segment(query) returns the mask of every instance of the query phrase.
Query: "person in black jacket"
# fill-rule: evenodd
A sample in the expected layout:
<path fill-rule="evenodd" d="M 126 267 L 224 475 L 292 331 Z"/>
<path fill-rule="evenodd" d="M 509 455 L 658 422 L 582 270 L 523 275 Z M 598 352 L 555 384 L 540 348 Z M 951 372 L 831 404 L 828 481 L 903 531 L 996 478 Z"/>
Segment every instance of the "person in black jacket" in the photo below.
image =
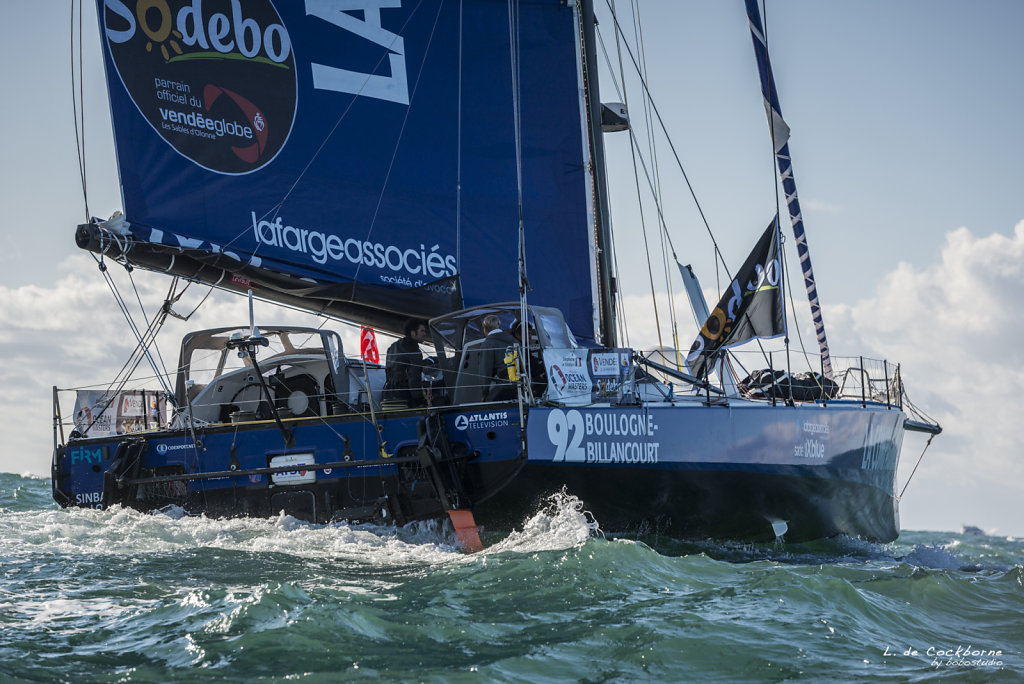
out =
<path fill-rule="evenodd" d="M 490 384 L 485 390 L 484 401 L 495 401 L 515 398 L 515 387 L 510 381 L 505 361 L 506 349 L 511 346 L 518 346 L 518 341 L 509 333 L 501 330 L 499 317 L 493 314 L 485 317 L 482 324 L 486 339 L 482 346 L 483 359 L 481 365 L 482 370 L 487 376 L 484 380 L 484 384 Z"/>
<path fill-rule="evenodd" d="M 421 375 L 424 364 L 424 358 L 419 346 L 426 341 L 428 333 L 426 320 L 416 318 L 407 320 L 403 327 L 404 336 L 392 344 L 388 349 L 386 355 L 386 380 L 384 388 L 384 400 L 403 401 L 410 407 L 420 406 L 425 403 L 421 386 Z"/>

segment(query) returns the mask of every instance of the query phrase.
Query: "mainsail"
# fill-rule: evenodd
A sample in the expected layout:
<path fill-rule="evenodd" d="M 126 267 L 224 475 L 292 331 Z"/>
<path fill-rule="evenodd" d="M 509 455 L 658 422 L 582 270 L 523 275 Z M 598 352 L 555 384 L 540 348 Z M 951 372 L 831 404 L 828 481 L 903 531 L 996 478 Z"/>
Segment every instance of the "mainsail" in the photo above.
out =
<path fill-rule="evenodd" d="M 298 3 L 263 0 L 97 0 L 128 233 L 115 239 L 94 225 L 79 229 L 78 244 L 148 267 L 318 311 L 346 316 L 394 331 L 408 315 L 431 316 L 465 306 L 518 299 L 516 155 L 512 97 L 520 106 L 524 220 L 532 303 L 558 307 L 581 339 L 595 338 L 594 208 L 579 48 L 580 24 L 577 8 L 558 0 L 525 3 L 512 23 L 505 3 L 431 0 L 307 0 Z M 510 54 L 518 60 L 520 87 L 514 90 Z"/>

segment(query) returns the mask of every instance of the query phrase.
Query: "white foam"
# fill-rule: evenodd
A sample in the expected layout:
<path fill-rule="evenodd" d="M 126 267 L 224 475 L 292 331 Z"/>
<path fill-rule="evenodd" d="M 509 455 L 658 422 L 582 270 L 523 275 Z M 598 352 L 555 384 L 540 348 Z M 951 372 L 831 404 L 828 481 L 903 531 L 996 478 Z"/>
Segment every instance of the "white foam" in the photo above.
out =
<path fill-rule="evenodd" d="M 75 508 L 4 514 L 0 519 L 0 547 L 18 554 L 55 553 L 68 557 L 129 556 L 182 552 L 205 548 L 262 553 L 279 553 L 303 558 L 350 562 L 356 565 L 431 566 L 474 561 L 479 555 L 463 554 L 449 522 L 425 521 L 398 527 L 387 525 L 311 524 L 282 513 L 272 518 L 240 518 L 218 519 L 188 515 L 181 507 L 171 506 L 149 514 L 118 506 L 103 510 Z M 523 528 L 484 550 L 483 555 L 507 552 L 524 553 L 572 548 L 601 532 L 598 525 L 579 499 L 564 492 L 551 497 L 546 508 L 526 521 Z"/>
<path fill-rule="evenodd" d="M 485 553 L 515 552 L 520 553 L 531 553 L 540 551 L 559 550 L 580 546 L 593 536 L 601 534 L 599 524 L 589 512 L 585 510 L 581 500 L 563 491 L 549 497 L 547 507 L 527 520 L 522 531 L 514 531 L 502 541 L 486 549 Z"/>
<path fill-rule="evenodd" d="M 361 563 L 416 564 L 435 564 L 447 562 L 462 555 L 453 538 L 444 535 L 437 525 L 397 529 L 393 526 L 351 526 L 344 524 L 315 525 L 284 515 L 268 519 L 249 518 L 213 519 L 186 515 L 182 509 L 174 508 L 155 513 L 146 513 L 115 506 L 106 510 L 72 509 L 6 514 L 0 520 L 0 548 L 17 553 L 58 553 L 65 556 L 133 556 L 150 553 L 171 553 L 206 548 L 251 552 L 274 552 L 306 558 L 350 560 Z"/>

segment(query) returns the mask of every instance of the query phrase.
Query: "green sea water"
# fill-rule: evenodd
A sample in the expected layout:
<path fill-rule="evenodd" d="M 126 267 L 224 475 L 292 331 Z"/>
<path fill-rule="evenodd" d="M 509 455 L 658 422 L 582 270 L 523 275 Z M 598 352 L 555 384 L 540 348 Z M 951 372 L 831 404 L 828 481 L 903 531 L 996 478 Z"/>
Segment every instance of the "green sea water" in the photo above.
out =
<path fill-rule="evenodd" d="M 606 537 L 573 497 L 562 497 L 511 534 L 484 533 L 485 552 L 463 555 L 447 527 L 425 523 L 404 528 L 306 524 L 292 518 L 221 520 L 185 516 L 177 509 L 149 515 L 127 510 L 60 510 L 50 501 L 49 481 L 0 473 L 0 681 L 77 682 L 425 681 L 429 682 L 832 681 L 1024 681 L 1024 540 L 946 532 L 904 531 L 896 543 L 880 545 L 845 539 L 805 544 L 686 543 L 663 538 L 621 539 Z"/>

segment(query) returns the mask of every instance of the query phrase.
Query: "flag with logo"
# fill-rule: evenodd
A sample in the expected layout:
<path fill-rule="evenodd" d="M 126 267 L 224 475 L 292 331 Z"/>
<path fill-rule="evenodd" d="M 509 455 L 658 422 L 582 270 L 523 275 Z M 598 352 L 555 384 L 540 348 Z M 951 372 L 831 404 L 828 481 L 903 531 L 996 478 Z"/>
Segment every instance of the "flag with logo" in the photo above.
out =
<path fill-rule="evenodd" d="M 707 377 L 720 350 L 757 338 L 767 339 L 784 335 L 786 330 L 782 286 L 782 266 L 779 248 L 778 215 L 768 227 L 703 325 L 691 347 L 687 359 L 692 373 L 698 377 Z"/>
<path fill-rule="evenodd" d="M 380 363 L 379 353 L 373 329 L 366 326 L 361 326 L 360 340 L 361 356 L 364 361 L 372 363 Z"/>

